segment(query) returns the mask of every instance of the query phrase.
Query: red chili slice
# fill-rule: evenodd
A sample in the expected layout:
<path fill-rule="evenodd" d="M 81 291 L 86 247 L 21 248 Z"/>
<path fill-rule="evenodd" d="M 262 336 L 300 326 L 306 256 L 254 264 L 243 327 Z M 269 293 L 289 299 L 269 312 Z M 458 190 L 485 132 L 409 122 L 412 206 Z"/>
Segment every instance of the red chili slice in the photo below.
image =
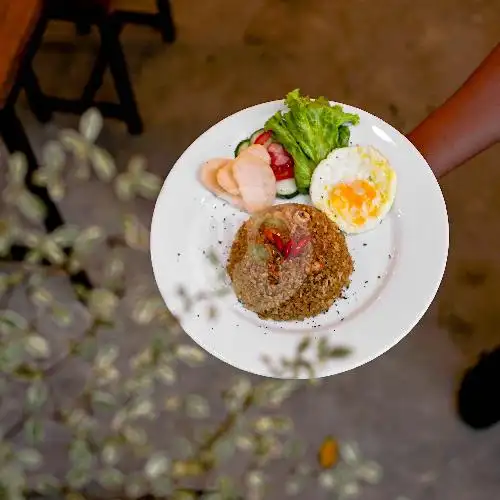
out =
<path fill-rule="evenodd" d="M 266 145 L 266 144 L 272 137 L 272 132 L 270 131 L 265 131 L 256 138 L 254 144 L 262 145 Z"/>
<path fill-rule="evenodd" d="M 279 235 L 275 233 L 273 239 L 275 245 L 277 249 L 280 253 L 283 253 L 285 246 L 283 241 Z"/>
<path fill-rule="evenodd" d="M 294 247 L 290 255 L 293 257 L 299 256 L 307 245 L 311 242 L 311 237 L 307 236 L 298 241 Z"/>

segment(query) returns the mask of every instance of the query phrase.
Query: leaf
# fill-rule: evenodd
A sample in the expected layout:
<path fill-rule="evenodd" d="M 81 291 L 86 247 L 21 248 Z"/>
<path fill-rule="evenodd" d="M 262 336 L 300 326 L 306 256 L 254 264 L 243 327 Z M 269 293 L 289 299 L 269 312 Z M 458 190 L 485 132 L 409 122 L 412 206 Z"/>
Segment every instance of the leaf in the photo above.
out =
<path fill-rule="evenodd" d="M 161 189 L 162 183 L 160 178 L 154 174 L 147 172 L 142 173 L 136 185 L 138 194 L 143 197 L 147 199 L 154 200 L 158 195 Z"/>
<path fill-rule="evenodd" d="M 84 488 L 92 479 L 88 469 L 72 468 L 66 475 L 66 480 L 70 487 L 76 490 Z M 66 498 L 68 500 L 68 496 L 70 497 L 70 500 L 86 500 L 81 494 L 74 492 L 69 494 Z"/>
<path fill-rule="evenodd" d="M 49 392 L 46 385 L 43 382 L 37 381 L 27 389 L 26 396 L 26 404 L 29 410 L 34 410 L 38 409 L 47 401 Z"/>
<path fill-rule="evenodd" d="M 39 467 L 43 462 L 43 458 L 41 454 L 37 450 L 33 449 L 22 449 L 16 453 L 16 458 L 26 467 L 30 469 L 35 469 Z"/>
<path fill-rule="evenodd" d="M 9 180 L 9 184 L 16 186 L 23 186 L 25 179 L 27 171 L 27 162 L 26 158 L 24 154 L 19 152 L 15 152 L 10 156 L 8 160 Z"/>
<path fill-rule="evenodd" d="M 98 344 L 96 339 L 92 337 L 86 337 L 80 342 L 75 346 L 73 350 L 77 352 L 84 360 L 89 361 L 94 359 L 98 351 Z"/>
<path fill-rule="evenodd" d="M 30 418 L 25 422 L 24 427 L 24 434 L 25 438 L 29 444 L 33 445 L 37 445 L 44 441 L 45 434 L 43 424 L 41 420 L 33 418 Z"/>
<path fill-rule="evenodd" d="M 59 142 L 55 141 L 48 141 L 44 146 L 42 150 L 42 164 L 44 168 L 48 173 L 53 173 L 61 171 L 65 164 L 66 160 L 66 155 L 64 150 L 62 146 Z"/>
<path fill-rule="evenodd" d="M 120 458 L 120 454 L 118 446 L 113 444 L 108 444 L 103 448 L 102 455 L 102 459 L 105 464 L 112 466 L 118 463 Z"/>
<path fill-rule="evenodd" d="M 25 345 L 27 352 L 31 355 L 36 358 L 47 358 L 50 354 L 50 348 L 48 343 L 46 339 L 39 335 L 29 335 L 25 340 Z"/>
<path fill-rule="evenodd" d="M 181 404 L 181 399 L 177 396 L 170 396 L 165 398 L 164 404 L 165 410 L 170 412 L 175 411 L 176 411 L 180 408 Z"/>
<path fill-rule="evenodd" d="M 53 302 L 54 298 L 51 292 L 45 288 L 41 287 L 39 288 L 35 288 L 31 294 L 30 293 L 30 298 L 33 304 L 40 307 L 45 307 L 49 305 Z"/>
<path fill-rule="evenodd" d="M 206 359 L 206 355 L 202 350 L 197 347 L 184 344 L 182 344 L 177 347 L 176 356 L 181 360 L 191 365 L 197 365 L 202 363 Z"/>
<path fill-rule="evenodd" d="M 118 357 L 119 353 L 119 348 L 115 345 L 110 344 L 101 347 L 98 352 L 96 358 L 95 365 L 100 367 L 111 366 L 115 362 Z"/>
<path fill-rule="evenodd" d="M 254 470 L 256 471 L 250 471 L 246 476 L 246 480 L 247 486 L 251 489 L 261 489 L 264 484 L 264 477 L 262 471 L 258 471 Z"/>
<path fill-rule="evenodd" d="M 96 245 L 103 240 L 104 236 L 104 232 L 102 228 L 94 225 L 86 228 L 80 232 L 80 234 L 75 238 L 74 247 L 74 252 L 77 257 L 80 258 L 89 254 Z"/>
<path fill-rule="evenodd" d="M 114 189 L 117 196 L 119 200 L 126 202 L 131 201 L 135 195 L 134 184 L 129 173 L 124 173 L 117 176 L 114 185 Z"/>
<path fill-rule="evenodd" d="M 0 326 L 4 326 L 10 328 L 16 329 L 23 330 L 27 329 L 28 323 L 25 318 L 15 311 L 11 310 L 4 310 L 0 312 Z"/>
<path fill-rule="evenodd" d="M 109 290 L 101 288 L 96 288 L 90 292 L 88 300 L 89 311 L 94 317 L 94 318 L 106 321 L 112 321 L 114 317 L 117 306 L 118 308 L 119 301 L 118 297 Z"/>
<path fill-rule="evenodd" d="M 136 216 L 132 214 L 129 214 L 124 217 L 124 235 L 126 243 L 130 248 L 143 251 L 147 251 L 149 248 L 149 232 Z"/>
<path fill-rule="evenodd" d="M 73 315 L 70 309 L 56 304 L 52 306 L 50 311 L 52 318 L 57 325 L 64 327 L 70 326 L 73 320 Z"/>
<path fill-rule="evenodd" d="M 85 440 L 77 439 L 71 443 L 69 452 L 69 456 L 70 460 L 75 467 L 80 470 L 84 469 L 88 469 L 92 464 L 93 460 L 93 456 L 88 444 Z"/>
<path fill-rule="evenodd" d="M 131 419 L 139 418 L 149 416 L 154 414 L 155 410 L 154 403 L 148 399 L 144 399 L 140 401 L 130 410 L 129 415 Z"/>
<path fill-rule="evenodd" d="M 47 210 L 45 206 L 41 200 L 36 196 L 26 190 L 23 190 L 16 199 L 15 204 L 24 217 L 33 222 L 38 223 L 42 223 L 46 216 Z"/>
<path fill-rule="evenodd" d="M 40 248 L 46 258 L 51 262 L 58 265 L 62 265 L 66 259 L 66 255 L 61 247 L 57 243 L 53 241 L 49 238 L 46 238 L 43 242 Z"/>
<path fill-rule="evenodd" d="M 135 180 L 144 172 L 147 166 L 147 161 L 145 157 L 141 155 L 135 155 L 131 157 L 127 166 L 127 170 Z"/>
<path fill-rule="evenodd" d="M 79 126 L 79 130 L 83 137 L 88 141 L 92 143 L 95 142 L 101 131 L 103 126 L 103 118 L 101 114 L 97 108 L 93 107 L 84 112 L 80 119 Z"/>
<path fill-rule="evenodd" d="M 195 419 L 200 419 L 207 418 L 210 413 L 210 408 L 208 403 L 206 399 L 200 395 L 194 394 L 188 394 L 185 400 L 186 408 L 186 412 L 189 417 Z"/>
<path fill-rule="evenodd" d="M 167 472 L 169 468 L 170 464 L 169 458 L 162 453 L 156 453 L 150 457 L 146 464 L 144 469 L 146 474 L 149 479 L 154 479 Z"/>
<path fill-rule="evenodd" d="M 120 487 L 124 484 L 125 477 L 123 473 L 117 469 L 111 468 L 106 468 L 106 469 L 99 471 L 98 480 L 99 484 L 104 488 L 110 490 Z"/>
<path fill-rule="evenodd" d="M 86 158 L 89 146 L 86 140 L 77 132 L 71 129 L 63 129 L 59 135 L 59 139 L 64 148 L 72 152 L 77 158 L 81 160 Z"/>
<path fill-rule="evenodd" d="M 173 385 L 176 381 L 177 377 L 175 371 L 172 366 L 165 363 L 163 363 L 157 367 L 156 372 L 157 377 L 167 385 Z"/>
<path fill-rule="evenodd" d="M 113 407 L 116 403 L 116 399 L 114 395 L 108 392 L 96 390 L 91 392 L 92 401 L 94 405 L 101 405 L 105 407 Z"/>
<path fill-rule="evenodd" d="M 126 440 L 131 444 L 135 446 L 141 446 L 147 443 L 148 439 L 147 433 L 144 428 L 133 427 L 129 425 L 124 428 L 123 433 Z"/>
<path fill-rule="evenodd" d="M 113 252 L 105 264 L 104 275 L 105 286 L 108 288 L 113 288 L 120 283 L 124 276 L 125 270 L 125 263 L 123 259 L 117 252 Z"/>
<path fill-rule="evenodd" d="M 301 481 L 297 478 L 294 477 L 287 480 L 285 484 L 285 493 L 289 496 L 295 496 L 299 494 L 302 490 L 303 486 L 302 481 Z"/>
<path fill-rule="evenodd" d="M 159 311 L 163 309 L 163 303 L 160 298 L 155 296 L 156 297 L 148 297 L 139 299 L 136 303 L 132 310 L 131 316 L 134 321 L 135 322 L 140 325 L 146 325 L 151 323 L 154 319 Z"/>
<path fill-rule="evenodd" d="M 362 480 L 370 484 L 376 484 L 380 483 L 383 474 L 382 467 L 376 462 L 371 461 L 363 464 L 357 471 L 357 476 Z"/>
<path fill-rule="evenodd" d="M 74 242 L 80 234 L 80 230 L 77 225 L 66 224 L 58 228 L 49 234 L 50 239 L 59 245 L 64 246 L 68 246 Z"/>
<path fill-rule="evenodd" d="M 336 487 L 338 482 L 336 477 L 333 471 L 324 471 L 319 474 L 318 479 L 318 480 L 320 487 L 326 490 L 334 490 Z"/>
<path fill-rule="evenodd" d="M 338 492 L 340 500 L 345 500 L 357 498 L 360 494 L 361 490 L 360 486 L 355 482 L 348 482 L 341 485 Z"/>
<path fill-rule="evenodd" d="M 116 167 L 115 162 L 113 158 L 110 153 L 103 149 L 98 147 L 94 147 L 90 150 L 89 157 L 90 162 L 93 167 L 96 174 L 99 179 L 104 182 L 109 182 L 115 177 L 116 173 Z"/>
<path fill-rule="evenodd" d="M 60 201 L 64 198 L 65 194 L 65 185 L 63 181 L 59 180 L 53 180 L 48 187 L 48 190 L 50 195 L 55 202 Z"/>
<path fill-rule="evenodd" d="M 33 183 L 38 186 L 48 186 L 50 183 L 51 177 L 47 171 L 42 167 L 41 167 L 33 173 Z"/>
<path fill-rule="evenodd" d="M 344 462 L 350 465 L 357 465 L 360 461 L 361 457 L 359 447 L 356 443 L 352 442 L 348 442 L 343 444 L 340 449 L 340 454 Z"/>

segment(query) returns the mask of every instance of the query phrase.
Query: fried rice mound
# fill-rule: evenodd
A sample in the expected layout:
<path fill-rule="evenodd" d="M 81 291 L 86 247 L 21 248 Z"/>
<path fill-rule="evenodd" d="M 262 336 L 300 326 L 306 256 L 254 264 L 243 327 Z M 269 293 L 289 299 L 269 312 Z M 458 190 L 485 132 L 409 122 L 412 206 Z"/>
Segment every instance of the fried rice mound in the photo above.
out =
<path fill-rule="evenodd" d="M 234 290 L 240 302 L 263 319 L 282 321 L 302 320 L 326 312 L 349 284 L 353 266 L 344 235 L 339 229 L 325 214 L 313 207 L 301 204 L 288 203 L 274 206 L 253 216 L 240 227 L 234 240 L 227 265 L 227 269 Z"/>

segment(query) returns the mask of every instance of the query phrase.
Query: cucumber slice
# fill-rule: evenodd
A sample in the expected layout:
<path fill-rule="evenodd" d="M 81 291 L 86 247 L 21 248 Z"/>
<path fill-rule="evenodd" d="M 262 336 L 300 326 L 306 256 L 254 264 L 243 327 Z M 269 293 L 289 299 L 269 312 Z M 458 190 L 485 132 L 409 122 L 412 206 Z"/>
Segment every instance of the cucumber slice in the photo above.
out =
<path fill-rule="evenodd" d="M 239 154 L 250 146 L 250 142 L 248 139 L 244 139 L 246 140 L 241 141 L 237 146 L 234 153 L 235 157 L 239 155 Z"/>
<path fill-rule="evenodd" d="M 297 187 L 294 178 L 286 179 L 279 181 L 277 181 L 276 186 L 276 190 L 277 196 L 281 198 L 290 199 L 298 195 Z"/>
<path fill-rule="evenodd" d="M 250 143 L 253 144 L 254 144 L 256 139 L 263 133 L 266 131 L 264 129 L 260 129 L 256 131 L 250 136 Z"/>

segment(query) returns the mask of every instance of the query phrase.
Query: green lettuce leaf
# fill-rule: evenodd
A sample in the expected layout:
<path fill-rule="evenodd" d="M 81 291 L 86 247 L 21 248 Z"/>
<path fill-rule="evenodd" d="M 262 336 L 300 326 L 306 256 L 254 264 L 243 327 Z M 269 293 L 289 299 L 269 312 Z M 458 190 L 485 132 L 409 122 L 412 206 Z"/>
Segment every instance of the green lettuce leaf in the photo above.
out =
<path fill-rule="evenodd" d="M 316 165 L 302 150 L 287 126 L 284 120 L 284 115 L 280 112 L 278 112 L 265 123 L 265 130 L 272 130 L 275 138 L 287 150 L 294 160 L 294 164 L 295 180 L 299 191 L 307 194 L 312 174 Z"/>
<path fill-rule="evenodd" d="M 357 114 L 345 113 L 340 105 L 331 105 L 325 97 L 320 97 L 314 100 L 301 95 L 297 88 L 286 96 L 285 102 L 289 109 L 287 113 L 278 112 L 265 123 L 266 130 L 272 130 L 276 138 L 288 151 L 294 159 L 295 165 L 295 174 L 297 186 L 303 192 L 308 190 L 314 168 L 334 149 L 348 146 L 350 135 L 349 124 L 355 125 L 360 122 Z"/>

